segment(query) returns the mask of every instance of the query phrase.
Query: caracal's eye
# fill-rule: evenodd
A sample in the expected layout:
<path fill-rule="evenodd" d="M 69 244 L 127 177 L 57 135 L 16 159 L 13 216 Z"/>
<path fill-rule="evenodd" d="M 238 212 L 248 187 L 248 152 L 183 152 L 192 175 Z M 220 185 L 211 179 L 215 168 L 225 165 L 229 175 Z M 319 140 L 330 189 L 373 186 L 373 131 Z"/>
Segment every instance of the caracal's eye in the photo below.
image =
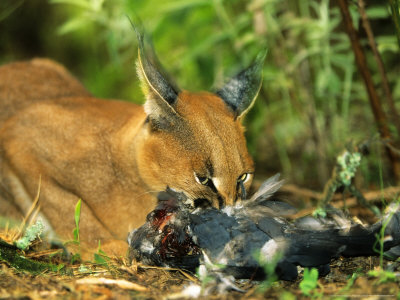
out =
<path fill-rule="evenodd" d="M 210 183 L 210 179 L 207 177 L 197 176 L 199 175 L 195 174 L 195 178 L 197 182 L 203 185 L 208 185 Z"/>
<path fill-rule="evenodd" d="M 238 183 L 244 183 L 250 179 L 251 177 L 251 173 L 243 173 L 243 174 L 239 176 L 238 181 Z"/>
<path fill-rule="evenodd" d="M 250 173 L 244 173 L 238 177 L 237 182 L 237 186 L 238 192 L 240 196 L 241 199 L 246 199 L 247 194 L 246 193 L 246 189 L 244 185 L 244 183 L 250 179 L 251 175 Z"/>
<path fill-rule="evenodd" d="M 246 173 L 242 174 L 240 177 L 239 175 L 238 182 L 242 182 L 243 183 L 247 181 L 250 177 L 250 174 L 248 173 Z"/>
<path fill-rule="evenodd" d="M 195 178 L 198 183 L 209 188 L 215 193 L 217 193 L 217 190 L 211 178 L 204 176 L 200 176 L 195 173 L 194 174 Z"/>
<path fill-rule="evenodd" d="M 240 181 L 245 182 L 248 176 L 248 173 L 243 173 L 245 174 L 240 175 L 238 181 Z"/>

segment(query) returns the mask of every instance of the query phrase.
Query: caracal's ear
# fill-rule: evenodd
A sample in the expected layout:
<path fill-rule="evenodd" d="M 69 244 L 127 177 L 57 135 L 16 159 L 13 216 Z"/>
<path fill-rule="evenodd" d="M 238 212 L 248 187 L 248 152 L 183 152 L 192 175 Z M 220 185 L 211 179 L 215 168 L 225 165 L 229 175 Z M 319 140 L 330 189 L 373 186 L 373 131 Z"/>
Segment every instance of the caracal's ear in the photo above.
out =
<path fill-rule="evenodd" d="M 262 70 L 266 54 L 266 50 L 258 55 L 253 64 L 232 78 L 219 90 L 216 93 L 219 97 L 223 99 L 228 106 L 233 110 L 235 118 L 242 118 L 248 111 L 254 103 L 260 89 L 262 81 Z"/>
<path fill-rule="evenodd" d="M 150 42 L 146 37 L 143 29 L 140 23 L 135 25 L 133 23 L 132 25 L 136 33 L 138 41 L 138 53 L 137 70 L 146 99 L 144 106 L 145 111 L 153 127 L 160 129 L 170 126 L 178 116 L 174 108 L 176 102 L 178 98 L 179 90 L 169 81 L 156 55 Z"/>

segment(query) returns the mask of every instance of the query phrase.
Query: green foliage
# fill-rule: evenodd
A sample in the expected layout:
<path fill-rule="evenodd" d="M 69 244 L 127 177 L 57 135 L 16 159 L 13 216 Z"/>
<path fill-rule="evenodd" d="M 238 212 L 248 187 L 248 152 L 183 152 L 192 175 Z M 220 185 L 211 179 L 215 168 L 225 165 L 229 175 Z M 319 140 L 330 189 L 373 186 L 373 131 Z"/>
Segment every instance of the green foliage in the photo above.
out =
<path fill-rule="evenodd" d="M 79 199 L 75 207 L 74 217 L 75 223 L 75 227 L 73 231 L 73 240 L 71 241 L 66 242 L 66 244 L 72 243 L 80 247 L 80 232 L 79 227 L 81 212 L 81 199 Z M 79 251 L 75 253 L 71 256 L 71 263 L 73 264 L 81 261 L 80 249 L 79 247 Z"/>
<path fill-rule="evenodd" d="M 327 212 L 325 208 L 323 207 L 318 207 L 313 211 L 312 215 L 315 217 L 319 217 L 324 218 L 327 216 Z"/>
<path fill-rule="evenodd" d="M 351 144 L 347 146 L 348 149 L 343 152 L 337 157 L 335 166 L 330 179 L 325 184 L 323 196 L 319 204 L 319 207 L 314 211 L 313 216 L 326 217 L 326 209 L 334 194 L 339 188 L 343 188 L 348 191 L 357 198 L 357 201 L 362 205 L 368 208 L 378 216 L 381 214 L 379 209 L 374 205 L 368 203 L 362 194 L 352 181 L 361 162 L 361 158 L 360 147 L 356 147 Z"/>
<path fill-rule="evenodd" d="M 102 250 L 101 249 L 101 243 L 99 239 L 97 253 L 94 253 L 94 262 L 98 264 L 107 266 L 110 260 L 109 256 Z"/>
<path fill-rule="evenodd" d="M 81 210 L 81 199 L 79 199 L 75 207 L 75 215 L 74 213 L 75 227 L 73 231 L 74 241 L 74 242 L 78 244 L 80 243 L 79 226 Z"/>
<path fill-rule="evenodd" d="M 20 249 L 24 250 L 28 249 L 31 244 L 34 240 L 40 236 L 43 231 L 44 227 L 42 222 L 40 221 L 42 220 L 38 220 L 34 223 L 36 224 L 31 225 L 26 229 L 23 237 L 14 242 L 15 246 Z"/>
<path fill-rule="evenodd" d="M 276 282 L 278 278 L 275 272 L 277 265 L 282 257 L 282 253 L 278 253 L 273 257 L 272 258 L 267 260 L 262 256 L 261 252 L 259 253 L 255 253 L 255 257 L 260 266 L 263 268 L 265 276 L 265 280 L 257 287 L 257 291 L 261 293 L 265 293 L 268 289 L 272 287 L 272 285 Z"/>
<path fill-rule="evenodd" d="M 337 157 L 337 163 L 340 168 L 340 170 L 337 174 L 341 184 L 345 186 L 349 186 L 351 183 L 351 179 L 354 177 L 358 167 L 359 167 L 361 159 L 361 154 L 358 152 L 353 152 L 345 151 L 341 155 Z"/>
<path fill-rule="evenodd" d="M 45 10 L 45 15 L 28 24 L 34 24 L 40 52 L 32 52 L 29 56 L 47 56 L 60 60 L 79 77 L 94 95 L 106 98 L 120 98 L 142 104 L 144 100 L 135 72 L 136 39 L 127 17 L 137 15 L 143 20 L 144 26 L 153 39 L 156 51 L 165 67 L 183 89 L 194 90 L 208 90 L 223 83 L 225 79 L 250 63 L 261 50 L 268 49 L 264 72 L 264 83 L 257 102 L 245 121 L 249 148 L 256 161 L 257 173 L 283 171 L 284 177 L 300 185 L 322 187 L 329 178 L 329 172 L 336 163 L 336 156 L 350 139 L 358 141 L 374 136 L 377 132 L 364 84 L 358 73 L 349 39 L 343 29 L 341 16 L 336 3 L 328 0 L 228 0 L 49 0 L 47 7 L 40 1 L 27 1 L 15 10 L 29 8 L 23 22 Z M 400 98 L 400 71 L 398 67 L 398 0 L 374 1 L 366 8 L 385 68 L 394 99 Z M 13 59 L 13 54 L 31 49 L 31 45 L 18 48 L 19 40 L 25 34 L 15 34 L 12 29 L 21 24 L 21 17 L 7 12 L 5 19 L 1 21 L 10 33 L 4 37 L 7 30 L 0 32 L 2 61 Z M 362 189 L 379 181 L 378 158 L 385 155 L 380 146 L 372 149 L 370 159 L 361 163 L 359 175 Z M 379 94 L 383 95 L 382 84 L 372 52 L 366 47 L 367 62 Z M 359 30 L 363 45 L 367 45 L 359 20 L 357 6 L 350 0 L 349 6 L 355 27 Z M 390 172 L 385 164 L 383 171 L 385 182 L 391 182 Z M 392 128 L 392 135 L 398 139 L 399 134 Z M 13 11 L 13 5 L 3 11 Z M 37 7 L 37 14 L 29 13 Z"/>
<path fill-rule="evenodd" d="M 390 5 L 393 22 L 395 26 L 396 33 L 397 39 L 400 48 L 400 21 L 399 4 L 399 0 L 388 0 L 388 1 Z"/>
<path fill-rule="evenodd" d="M 356 272 L 351 275 L 351 276 L 348 280 L 346 285 L 342 290 L 342 291 L 346 291 L 350 290 L 350 289 L 354 284 L 355 280 L 359 277 L 360 277 L 360 274 L 357 272 Z"/>
<path fill-rule="evenodd" d="M 316 289 L 318 285 L 318 271 L 315 267 L 311 269 L 305 268 L 303 278 L 299 285 L 300 288 L 303 294 L 307 296 L 311 296 L 316 294 Z"/>
<path fill-rule="evenodd" d="M 296 296 L 291 293 L 287 291 L 286 291 L 282 292 L 282 293 L 279 298 L 281 300 L 295 300 L 296 298 Z"/>
<path fill-rule="evenodd" d="M 5 19 L 14 12 L 17 8 L 23 4 L 24 0 L 16 0 L 14 1 L 1 1 L 0 4 L 0 22 Z"/>
<path fill-rule="evenodd" d="M 387 209 L 390 212 L 381 220 L 382 224 L 380 229 L 379 234 L 376 234 L 376 240 L 373 246 L 373 250 L 377 253 L 379 254 L 380 263 L 380 267 L 383 271 L 383 260 L 385 253 L 384 244 L 386 240 L 386 238 L 385 231 L 388 225 L 392 218 L 394 213 L 398 211 L 398 208 L 400 204 L 400 197 L 397 201 L 388 206 Z M 376 246 L 378 245 L 379 247 Z"/>
<path fill-rule="evenodd" d="M 15 246 L 11 245 L 0 239 L 0 261 L 4 261 L 11 266 L 20 271 L 27 271 L 33 274 L 40 274 L 47 271 L 60 272 L 66 272 L 71 273 L 71 269 L 65 268 L 64 264 L 60 264 L 56 265 L 49 263 L 45 263 L 36 261 L 28 258 L 21 254 Z"/>
<path fill-rule="evenodd" d="M 378 278 L 377 285 L 388 282 L 392 282 L 397 280 L 397 277 L 395 273 L 391 271 L 387 271 L 380 268 L 376 270 L 372 270 L 368 272 L 368 275 L 372 277 Z"/>

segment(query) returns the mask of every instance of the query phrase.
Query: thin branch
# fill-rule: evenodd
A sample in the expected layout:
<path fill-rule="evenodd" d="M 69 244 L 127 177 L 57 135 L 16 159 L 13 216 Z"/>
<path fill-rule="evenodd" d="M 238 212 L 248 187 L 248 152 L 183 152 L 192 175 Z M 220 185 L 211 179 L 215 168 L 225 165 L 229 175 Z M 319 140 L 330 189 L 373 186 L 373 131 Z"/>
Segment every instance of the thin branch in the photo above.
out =
<path fill-rule="evenodd" d="M 145 292 L 150 290 L 147 287 L 137 284 L 133 282 L 122 279 L 99 278 L 92 277 L 85 277 L 87 278 L 82 278 L 75 281 L 76 285 L 99 285 L 116 286 L 122 289 L 128 290 L 132 290 L 140 292 Z"/>
<path fill-rule="evenodd" d="M 400 195 L 400 187 L 388 187 L 384 189 L 380 190 L 373 191 L 363 192 L 363 195 L 367 202 L 376 203 L 384 199 L 388 202 L 394 199 Z M 319 200 L 323 199 L 323 194 L 306 188 L 302 188 L 292 184 L 286 184 L 281 187 L 280 191 L 295 195 L 297 197 L 301 197 Z M 343 196 L 340 194 L 335 194 L 332 199 L 331 204 L 336 207 L 343 201 Z M 355 205 L 357 203 L 355 197 L 350 197 L 345 199 L 346 203 L 351 203 Z M 314 207 L 311 209 L 315 209 Z"/>
<path fill-rule="evenodd" d="M 383 200 L 383 199 L 388 201 L 386 202 L 389 202 L 397 198 L 400 194 L 400 187 L 389 187 L 382 190 L 372 191 L 364 193 L 364 197 L 368 203 L 372 204 L 373 203 L 377 204 Z M 356 197 L 349 197 L 351 198 L 346 198 L 344 201 L 338 198 L 331 202 L 331 205 L 337 208 L 339 208 L 343 207 L 343 203 L 347 203 L 345 205 L 349 207 L 356 206 L 358 202 Z"/>
<path fill-rule="evenodd" d="M 371 191 L 363 193 L 363 195 L 368 204 L 377 204 L 385 200 L 388 202 L 395 200 L 399 197 L 400 193 L 400 187 L 389 187 L 384 189 L 375 191 Z M 308 189 L 302 188 L 292 185 L 287 184 L 283 186 L 280 190 L 286 192 L 296 195 L 296 197 L 302 197 L 314 199 L 318 200 L 322 200 L 323 194 Z M 339 209 L 344 207 L 344 205 L 348 208 L 354 207 L 360 204 L 356 197 L 343 198 L 341 194 L 335 194 L 330 204 L 334 207 Z M 288 217 L 291 219 L 295 219 L 309 215 L 310 215 L 314 212 L 315 208 L 314 206 L 302 209 L 295 214 Z"/>
<path fill-rule="evenodd" d="M 297 186 L 293 184 L 286 184 L 281 187 L 280 191 L 291 194 L 296 195 L 296 197 L 299 197 L 313 199 L 319 200 L 322 199 L 323 195 L 323 194 L 306 188 L 302 188 Z"/>
<path fill-rule="evenodd" d="M 368 93 L 370 105 L 380 134 L 381 138 L 391 140 L 391 135 L 387 123 L 387 119 L 382 107 L 382 105 L 373 83 L 371 74 L 367 66 L 366 59 L 355 29 L 353 25 L 352 20 L 346 0 L 338 0 L 338 5 L 339 5 L 346 31 L 350 39 L 353 50 L 358 68 L 363 78 Z M 395 153 L 392 152 L 390 148 L 386 147 L 386 151 L 391 164 L 394 177 L 397 182 L 400 180 L 400 164 L 398 158 Z"/>
<path fill-rule="evenodd" d="M 399 5 L 398 0 L 388 0 L 389 3 L 391 8 L 393 22 L 394 22 L 396 34 L 399 46 L 400 49 L 400 20 Z"/>
<path fill-rule="evenodd" d="M 396 109 L 393 97 L 390 89 L 383 62 L 380 54 L 377 47 L 372 29 L 365 10 L 365 5 L 364 0 L 358 0 L 358 9 L 362 20 L 362 24 L 368 38 L 369 44 L 371 48 L 378 67 L 378 70 L 381 76 L 383 89 L 386 95 L 387 103 L 390 109 L 391 120 L 396 127 L 398 133 L 400 134 L 400 117 Z"/>

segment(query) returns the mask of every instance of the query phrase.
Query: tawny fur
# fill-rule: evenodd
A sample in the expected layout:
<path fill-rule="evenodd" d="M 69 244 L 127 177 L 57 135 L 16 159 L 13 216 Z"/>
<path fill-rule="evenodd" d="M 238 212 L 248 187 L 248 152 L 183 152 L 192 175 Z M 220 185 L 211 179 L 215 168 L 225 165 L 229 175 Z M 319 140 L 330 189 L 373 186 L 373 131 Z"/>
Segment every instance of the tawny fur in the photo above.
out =
<path fill-rule="evenodd" d="M 237 178 L 244 173 L 253 173 L 253 163 L 248 153 L 240 121 L 220 98 L 210 93 L 180 93 L 175 108 L 180 120 L 173 130 L 155 130 L 147 119 L 153 112 L 144 111 L 143 106 L 116 100 L 105 100 L 92 97 L 80 83 L 60 65 L 50 60 L 37 59 L 28 62 L 14 63 L 0 67 L 0 214 L 11 216 L 24 215 L 34 199 L 41 178 L 40 202 L 41 214 L 48 222 L 48 226 L 63 240 L 71 239 L 74 226 L 74 206 L 82 198 L 80 236 L 84 247 L 95 248 L 100 240 L 103 248 L 122 254 L 126 246 L 125 240 L 130 230 L 143 224 L 146 216 L 156 205 L 155 194 L 167 187 L 182 191 L 192 199 L 201 198 L 211 199 L 214 204 L 218 203 L 216 194 L 196 181 L 195 175 L 212 176 L 219 194 L 228 205 L 237 199 Z M 147 105 L 152 108 L 152 95 L 147 94 Z M 213 174 L 208 173 L 212 164 Z M 252 180 L 246 180 L 247 188 Z"/>

